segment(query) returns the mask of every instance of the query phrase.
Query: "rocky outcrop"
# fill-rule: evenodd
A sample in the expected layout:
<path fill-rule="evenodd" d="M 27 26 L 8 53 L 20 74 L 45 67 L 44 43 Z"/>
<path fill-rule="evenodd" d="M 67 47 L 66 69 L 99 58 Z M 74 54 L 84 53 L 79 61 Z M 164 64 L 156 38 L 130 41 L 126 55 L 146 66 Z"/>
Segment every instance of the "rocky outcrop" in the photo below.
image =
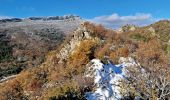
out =
<path fill-rule="evenodd" d="M 74 15 L 67 15 L 65 16 L 59 16 L 45 17 L 30 17 L 27 19 L 34 20 L 42 20 L 46 21 L 51 20 L 62 20 L 73 19 L 71 20 L 82 19 L 78 16 Z"/>
<path fill-rule="evenodd" d="M 66 15 L 64 16 L 58 16 L 44 17 L 31 17 L 23 19 L 19 18 L 15 18 L 3 19 L 0 20 L 0 25 L 1 23 L 14 22 L 21 22 L 25 20 L 30 20 L 34 21 L 41 20 L 45 21 L 54 20 L 64 20 L 71 19 L 73 20 L 82 19 L 78 16 L 74 15 Z"/>
<path fill-rule="evenodd" d="M 137 27 L 135 25 L 131 25 L 127 24 L 129 25 L 125 25 L 121 27 L 119 31 L 122 32 L 132 31 L 136 30 Z"/>
<path fill-rule="evenodd" d="M 91 37 L 89 33 L 85 27 L 83 27 L 83 23 L 76 31 L 75 30 L 72 36 L 71 35 L 71 40 L 65 45 L 64 46 L 60 51 L 61 52 L 57 55 L 59 59 L 60 58 L 62 60 L 66 60 L 69 56 L 69 55 L 73 53 L 75 48 L 78 46 L 79 46 L 79 45 L 81 41 L 86 39 L 90 39 Z"/>
<path fill-rule="evenodd" d="M 151 33 L 153 37 L 154 36 L 156 35 L 155 29 L 153 27 L 149 27 L 148 29 Z"/>

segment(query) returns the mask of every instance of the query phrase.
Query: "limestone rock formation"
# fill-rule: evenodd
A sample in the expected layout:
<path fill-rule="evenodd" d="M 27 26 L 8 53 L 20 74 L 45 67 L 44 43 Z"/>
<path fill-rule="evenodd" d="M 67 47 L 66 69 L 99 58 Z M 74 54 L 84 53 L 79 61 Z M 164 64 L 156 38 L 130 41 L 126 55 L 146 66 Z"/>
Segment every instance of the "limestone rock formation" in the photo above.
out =
<path fill-rule="evenodd" d="M 65 46 L 61 49 L 59 54 L 57 55 L 59 59 L 60 58 L 62 60 L 64 60 L 68 58 L 70 54 L 72 54 L 73 53 L 75 48 L 78 46 L 79 46 L 79 45 L 81 41 L 86 39 L 90 39 L 91 37 L 89 33 L 86 29 L 87 28 L 83 27 L 83 22 L 82 25 L 79 27 L 78 28 L 75 32 L 74 30 L 73 36 L 72 34 L 71 39 L 68 43 L 65 44 L 67 45 L 63 45 Z"/>

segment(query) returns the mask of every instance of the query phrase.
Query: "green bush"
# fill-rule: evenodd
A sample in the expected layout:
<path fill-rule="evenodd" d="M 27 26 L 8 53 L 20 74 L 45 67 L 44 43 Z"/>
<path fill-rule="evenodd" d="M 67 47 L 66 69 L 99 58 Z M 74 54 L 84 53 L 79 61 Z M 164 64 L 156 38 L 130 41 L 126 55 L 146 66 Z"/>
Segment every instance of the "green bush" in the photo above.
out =
<path fill-rule="evenodd" d="M 170 55 L 170 45 L 167 45 L 166 51 L 168 55 L 169 53 Z"/>
<path fill-rule="evenodd" d="M 48 100 L 86 100 L 84 95 L 85 91 L 82 90 L 80 86 L 76 83 L 72 81 L 67 82 L 69 83 L 65 83 L 60 87 L 54 87 L 50 90 L 49 90 L 47 94 L 48 94 L 47 97 Z"/>
<path fill-rule="evenodd" d="M 12 55 L 12 46 L 8 45 L 10 44 L 1 40 L 0 41 L 0 62 L 4 61 L 8 61 L 12 59 L 13 58 Z M 1 38 L 0 37 L 0 39 L 1 39 Z"/>
<path fill-rule="evenodd" d="M 146 42 L 150 39 L 146 37 L 141 35 L 142 34 L 136 33 L 138 34 L 133 34 L 131 37 L 131 38 L 136 40 L 139 41 L 141 41 Z"/>
<path fill-rule="evenodd" d="M 0 77 L 5 76 L 14 75 L 12 74 L 17 74 L 22 71 L 22 68 L 20 67 L 15 66 L 5 69 L 1 69 L 0 67 Z"/>

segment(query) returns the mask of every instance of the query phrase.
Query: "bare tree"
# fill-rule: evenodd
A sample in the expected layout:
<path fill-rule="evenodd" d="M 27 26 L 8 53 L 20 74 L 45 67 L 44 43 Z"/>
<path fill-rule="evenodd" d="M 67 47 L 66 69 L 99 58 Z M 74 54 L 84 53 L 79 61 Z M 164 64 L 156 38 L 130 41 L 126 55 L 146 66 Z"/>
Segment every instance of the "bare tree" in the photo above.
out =
<path fill-rule="evenodd" d="M 128 80 L 123 80 L 122 85 L 121 85 L 124 90 L 126 90 L 126 92 L 122 92 L 122 96 L 123 95 L 127 97 L 132 97 L 130 96 L 139 97 L 141 99 L 148 100 L 146 99 L 153 100 L 168 100 L 170 97 L 170 69 L 168 65 L 167 66 L 155 65 L 154 68 L 152 63 L 151 65 L 153 66 L 149 68 L 144 68 L 140 66 L 131 67 L 127 69 L 127 75 L 126 79 Z"/>

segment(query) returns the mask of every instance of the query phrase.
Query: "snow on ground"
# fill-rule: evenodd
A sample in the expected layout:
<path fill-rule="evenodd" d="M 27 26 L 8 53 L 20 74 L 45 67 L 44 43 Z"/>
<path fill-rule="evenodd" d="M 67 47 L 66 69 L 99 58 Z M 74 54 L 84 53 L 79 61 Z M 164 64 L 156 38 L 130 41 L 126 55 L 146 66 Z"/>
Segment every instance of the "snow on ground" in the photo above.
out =
<path fill-rule="evenodd" d="M 85 76 L 88 77 L 93 77 L 94 79 L 94 83 L 96 87 L 94 91 L 95 92 L 87 92 L 86 95 L 87 100 L 118 100 L 122 97 L 120 93 L 120 89 L 119 84 L 120 80 L 124 79 L 124 76 L 126 76 L 127 67 L 130 67 L 140 65 L 136 63 L 135 60 L 129 57 L 127 58 L 121 57 L 119 61 L 120 63 L 121 64 L 115 65 L 108 61 L 108 63 L 107 64 L 103 64 L 99 59 L 95 59 L 91 60 L 92 65 L 89 67 L 88 71 L 89 73 Z"/>

